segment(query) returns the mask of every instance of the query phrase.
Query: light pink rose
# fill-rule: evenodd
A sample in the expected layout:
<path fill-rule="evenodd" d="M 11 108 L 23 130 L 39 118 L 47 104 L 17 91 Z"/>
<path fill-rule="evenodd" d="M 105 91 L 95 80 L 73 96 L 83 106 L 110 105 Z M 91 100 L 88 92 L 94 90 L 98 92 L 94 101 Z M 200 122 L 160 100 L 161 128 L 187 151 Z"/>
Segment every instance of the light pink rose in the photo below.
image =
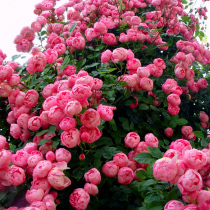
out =
<path fill-rule="evenodd" d="M 10 164 L 12 160 L 12 152 L 8 150 L 0 150 L 0 169 L 8 167 L 9 163 Z"/>
<path fill-rule="evenodd" d="M 47 178 L 49 182 L 52 186 L 53 187 L 58 190 L 61 190 L 71 185 L 71 180 L 67 177 L 65 175 L 62 170 L 59 169 L 55 167 L 56 168 L 54 168 L 48 173 L 48 177 Z"/>
<path fill-rule="evenodd" d="M 110 45 L 116 45 L 117 44 L 117 40 L 114 34 L 112 33 L 106 33 L 102 36 L 104 37 L 102 38 L 105 44 Z"/>
<path fill-rule="evenodd" d="M 71 93 L 71 91 L 67 90 L 62 90 L 64 91 L 60 91 L 56 96 L 55 99 L 56 105 L 57 105 L 62 109 L 66 108 L 65 107 L 68 103 L 69 102 L 72 100 L 73 100 Z"/>
<path fill-rule="evenodd" d="M 184 210 L 198 210 L 198 205 L 196 204 L 190 204 L 188 205 L 181 209 Z"/>
<path fill-rule="evenodd" d="M 62 161 L 69 162 L 71 159 L 71 153 L 67 150 L 63 148 L 60 148 L 55 151 L 56 161 L 61 162 Z"/>
<path fill-rule="evenodd" d="M 27 190 L 25 197 L 28 203 L 32 204 L 33 202 L 37 201 L 41 201 L 44 195 L 44 193 L 43 189 L 30 189 L 32 190 Z"/>
<path fill-rule="evenodd" d="M 12 156 L 12 160 L 13 164 L 14 164 L 23 168 L 25 168 L 27 165 L 27 160 L 29 157 L 30 156 L 27 152 L 22 149 L 20 150 L 19 150 L 14 154 Z"/>
<path fill-rule="evenodd" d="M 10 127 L 10 133 L 12 137 L 16 139 L 20 138 L 21 132 L 21 128 L 16 124 L 11 124 Z"/>
<path fill-rule="evenodd" d="M 170 149 L 174 149 L 182 153 L 182 154 L 187 150 L 191 150 L 192 148 L 192 147 L 189 141 L 183 139 L 180 139 L 176 140 L 177 141 L 171 143 L 169 147 Z"/>
<path fill-rule="evenodd" d="M 45 204 L 41 201 L 37 201 L 33 202 L 30 206 L 30 207 L 34 207 L 39 209 L 40 210 L 46 210 L 47 208 Z"/>
<path fill-rule="evenodd" d="M 127 185 L 131 183 L 132 182 L 134 178 L 134 174 L 132 169 L 127 167 L 123 167 L 119 169 L 117 176 L 117 180 L 120 184 Z"/>
<path fill-rule="evenodd" d="M 98 90 L 102 87 L 103 83 L 103 81 L 97 78 L 95 78 L 94 77 L 93 82 L 92 90 Z"/>
<path fill-rule="evenodd" d="M 76 100 L 71 100 L 73 101 L 69 101 L 66 106 L 64 110 L 64 111 L 66 115 L 71 117 L 75 115 L 80 113 L 82 110 L 82 106 L 80 102 Z"/>
<path fill-rule="evenodd" d="M 61 141 L 63 144 L 65 146 L 69 148 L 72 148 L 76 146 L 77 145 L 79 145 L 81 140 L 80 139 L 80 133 L 78 129 L 74 128 L 71 129 L 67 131 L 62 132 L 61 135 Z"/>
<path fill-rule="evenodd" d="M 45 178 L 48 174 L 51 169 L 52 169 L 52 165 L 51 161 L 45 160 L 41 161 L 36 165 L 36 166 L 33 172 L 33 177 L 36 178 Z"/>
<path fill-rule="evenodd" d="M 114 63 L 121 61 L 126 60 L 128 53 L 128 51 L 124 48 L 120 47 L 122 48 L 118 48 L 114 50 L 113 50 L 111 58 Z"/>
<path fill-rule="evenodd" d="M 101 33 L 99 34 L 103 34 L 107 33 L 107 28 L 105 24 L 101 22 L 97 22 L 95 23 L 94 24 L 94 29 L 95 31 Z"/>
<path fill-rule="evenodd" d="M 24 100 L 24 105 L 31 108 L 32 107 L 36 106 L 36 105 L 38 101 L 39 95 L 37 91 L 35 90 L 28 90 L 25 95 Z"/>
<path fill-rule="evenodd" d="M 101 176 L 99 171 L 95 168 L 91 168 L 89 171 L 84 174 L 84 179 L 85 177 L 86 182 L 89 182 L 96 185 L 100 184 L 101 180 Z"/>
<path fill-rule="evenodd" d="M 179 105 L 181 103 L 181 99 L 180 99 L 179 95 L 175 94 L 172 94 L 168 95 L 167 99 L 168 103 L 169 103 L 173 105 Z"/>
<path fill-rule="evenodd" d="M 127 61 L 127 63 L 126 68 L 130 70 L 137 70 L 140 66 L 141 68 L 141 63 L 139 59 L 134 58 L 132 59 Z"/>
<path fill-rule="evenodd" d="M 173 87 L 177 86 L 177 82 L 173 79 L 167 79 L 165 83 L 162 85 L 162 89 L 166 94 L 170 94 L 172 90 Z"/>
<path fill-rule="evenodd" d="M 197 202 L 199 207 L 199 210 L 209 209 L 210 207 L 209 200 L 210 202 L 210 191 L 204 190 L 200 190 L 198 194 Z"/>
<path fill-rule="evenodd" d="M 156 137 L 151 133 L 147 134 L 145 136 L 145 141 L 148 146 L 154 147 L 158 147 L 159 142 L 157 137 Z"/>
<path fill-rule="evenodd" d="M 92 92 L 90 86 L 89 86 L 85 84 L 76 84 L 78 85 L 74 85 L 72 89 L 72 94 L 74 98 L 80 102 L 81 102 L 85 101 L 88 97 L 92 95 Z"/>
<path fill-rule="evenodd" d="M 72 207 L 79 210 L 79 209 L 81 210 L 85 210 L 87 207 L 90 200 L 90 196 L 89 195 L 85 190 L 81 188 L 76 188 L 78 189 L 75 189 L 71 195 L 70 194 L 69 201 Z"/>
<path fill-rule="evenodd" d="M 188 168 L 194 169 L 197 170 L 201 169 L 202 167 L 206 165 L 207 161 L 207 155 L 203 152 L 199 150 L 195 149 L 190 149 L 192 150 L 186 150 L 182 157 L 184 161 Z"/>
<path fill-rule="evenodd" d="M 30 118 L 30 116 L 28 114 L 24 113 L 22 114 L 18 117 L 17 122 L 18 126 L 24 129 L 27 129 L 28 127 L 28 121 Z"/>
<path fill-rule="evenodd" d="M 119 166 L 118 166 L 113 162 L 115 161 L 111 161 L 107 162 L 103 165 L 102 170 L 102 171 L 106 176 L 111 177 L 115 177 L 117 174 L 119 170 Z"/>
<path fill-rule="evenodd" d="M 148 152 L 147 153 L 149 152 L 147 147 L 149 146 L 145 143 L 147 142 L 141 141 L 143 142 L 139 142 L 136 146 L 135 145 L 134 152 L 137 154 L 144 152 Z"/>
<path fill-rule="evenodd" d="M 4 136 L 0 135 L 0 152 L 3 148 L 4 149 L 6 142 L 6 138 Z"/>
<path fill-rule="evenodd" d="M 164 210 L 182 210 L 184 208 L 184 204 L 182 202 L 175 200 L 171 200 L 165 205 Z"/>
<path fill-rule="evenodd" d="M 41 126 L 42 121 L 41 121 L 40 117 L 36 116 L 32 117 L 28 120 L 28 129 L 32 131 L 37 131 Z"/>
<path fill-rule="evenodd" d="M 177 166 L 174 160 L 171 159 L 167 157 L 163 157 L 163 158 L 157 160 L 154 165 L 153 168 L 153 174 L 155 178 L 155 179 L 167 182 L 173 180 L 175 177 L 177 173 Z M 166 169 L 167 167 L 167 171 Z"/>
<path fill-rule="evenodd" d="M 137 75 L 142 78 L 145 77 L 149 77 L 150 76 L 150 72 L 148 68 L 146 67 L 138 67 L 137 71 Z"/>
<path fill-rule="evenodd" d="M 67 117 L 63 119 L 59 124 L 59 126 L 62 130 L 67 131 L 73 128 L 75 128 L 77 123 L 75 118 L 69 117 Z"/>
<path fill-rule="evenodd" d="M 178 181 L 177 185 L 182 195 L 185 195 L 191 192 L 196 191 L 201 189 L 203 184 L 202 182 L 202 178 L 198 172 L 192 169 L 188 169 L 185 173 L 185 174 L 180 177 Z"/>
<path fill-rule="evenodd" d="M 153 89 L 153 80 L 149 79 L 151 78 L 144 77 L 142 79 L 141 77 L 140 84 L 140 85 L 143 90 L 150 91 Z"/>
<path fill-rule="evenodd" d="M 35 168 L 38 163 L 43 160 L 44 160 L 43 156 L 41 154 L 41 156 L 37 154 L 33 154 L 35 155 L 31 155 L 27 160 L 27 163 L 29 167 L 34 168 Z"/>
<path fill-rule="evenodd" d="M 86 183 L 84 187 L 84 190 L 89 194 L 94 196 L 97 195 L 99 191 L 98 192 L 98 187 L 94 184 L 90 183 Z"/>
<path fill-rule="evenodd" d="M 50 123 L 58 123 L 64 119 L 65 117 L 65 115 L 63 111 L 60 107 L 56 105 L 56 106 L 51 107 L 48 113 L 48 116 Z"/>
<path fill-rule="evenodd" d="M 5 178 L 6 180 L 12 184 L 12 185 L 17 186 L 23 183 L 24 182 L 26 177 L 23 169 L 14 165 L 12 165 L 7 173 L 6 172 Z"/>
<path fill-rule="evenodd" d="M 134 148 L 140 141 L 140 137 L 137 133 L 133 132 L 131 132 L 127 134 L 124 140 L 125 145 L 130 148 Z"/>
<path fill-rule="evenodd" d="M 162 68 L 160 69 L 165 69 L 166 67 L 166 65 L 163 59 L 159 58 L 155 59 L 154 59 L 153 63 L 158 67 Z"/>

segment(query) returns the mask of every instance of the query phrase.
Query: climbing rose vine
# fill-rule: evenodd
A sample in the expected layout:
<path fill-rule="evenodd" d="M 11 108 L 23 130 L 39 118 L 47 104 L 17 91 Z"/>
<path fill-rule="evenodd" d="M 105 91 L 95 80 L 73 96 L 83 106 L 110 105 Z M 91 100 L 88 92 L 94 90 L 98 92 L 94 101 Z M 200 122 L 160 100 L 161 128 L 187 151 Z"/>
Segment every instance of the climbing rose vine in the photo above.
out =
<path fill-rule="evenodd" d="M 23 54 L 14 55 L 12 61 L 6 61 L 6 54 L 0 50 L 0 172 L 0 206 L 8 210 L 101 209 L 163 210 L 210 210 L 210 134 L 209 130 L 210 100 L 209 74 L 210 54 L 209 45 L 204 43 L 204 33 L 207 8 L 202 0 L 200 7 L 193 8 L 194 2 L 183 0 L 83 0 L 70 0 L 58 7 L 55 0 L 45 0 L 35 5 L 34 13 L 38 16 L 30 27 L 24 27 L 14 39 L 17 51 L 21 53 L 30 53 L 30 57 L 25 64 L 21 65 L 14 61 Z M 39 38 L 40 45 L 34 45 L 34 38 Z"/>

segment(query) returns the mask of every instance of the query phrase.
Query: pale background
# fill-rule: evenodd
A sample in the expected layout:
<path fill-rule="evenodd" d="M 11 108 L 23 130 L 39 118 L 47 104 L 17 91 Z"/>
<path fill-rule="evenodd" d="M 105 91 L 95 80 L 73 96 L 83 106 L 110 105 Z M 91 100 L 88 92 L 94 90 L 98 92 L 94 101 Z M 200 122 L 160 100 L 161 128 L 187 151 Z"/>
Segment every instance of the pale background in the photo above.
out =
<path fill-rule="evenodd" d="M 21 29 L 25 26 L 30 26 L 33 21 L 35 21 L 37 16 L 33 13 L 34 7 L 34 5 L 42 1 L 43 0 L 0 0 L 1 4 L 0 5 L 0 32 L 1 30 L 0 37 L 0 48 L 3 52 L 7 54 L 7 58 L 6 59 L 7 61 L 11 60 L 11 56 L 16 54 L 20 54 L 20 53 L 16 51 L 15 44 L 13 44 L 14 38 L 20 33 Z M 210 43 L 210 2 L 206 2 L 205 4 L 208 10 L 208 14 L 209 20 L 206 21 L 207 26 L 207 30 L 205 34 L 206 34 L 208 38 L 208 42 Z M 67 2 L 69 0 L 59 0 L 61 1 L 57 1 L 56 7 L 61 5 Z M 17 61 L 23 64 L 22 60 L 25 62 L 27 58 L 20 60 L 19 58 Z M 23 56 L 25 56 L 30 57 L 30 53 L 24 53 Z M 201 0 L 197 1 L 200 2 Z"/>

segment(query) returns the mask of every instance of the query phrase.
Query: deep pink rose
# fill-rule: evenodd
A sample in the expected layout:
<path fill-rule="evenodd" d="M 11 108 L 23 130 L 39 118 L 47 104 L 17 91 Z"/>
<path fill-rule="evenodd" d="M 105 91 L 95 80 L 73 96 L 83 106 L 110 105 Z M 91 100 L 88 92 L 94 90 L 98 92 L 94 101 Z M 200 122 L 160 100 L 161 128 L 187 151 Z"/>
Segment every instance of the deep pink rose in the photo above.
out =
<path fill-rule="evenodd" d="M 126 146 L 130 148 L 134 148 L 140 141 L 140 137 L 137 133 L 133 132 L 131 132 L 127 134 L 124 140 Z"/>
<path fill-rule="evenodd" d="M 119 166 L 118 166 L 113 162 L 115 161 L 111 161 L 107 162 L 103 165 L 102 170 L 102 171 L 106 176 L 111 177 L 115 177 L 117 174 L 119 170 Z"/>
<path fill-rule="evenodd" d="M 120 184 L 127 185 L 131 183 L 132 182 L 134 178 L 134 174 L 132 169 L 127 167 L 123 167 L 119 169 L 117 176 L 117 180 Z"/>
<path fill-rule="evenodd" d="M 100 184 L 101 180 L 101 176 L 99 171 L 95 168 L 91 168 L 89 171 L 84 174 L 84 179 L 85 177 L 86 182 L 89 182 L 96 185 Z"/>

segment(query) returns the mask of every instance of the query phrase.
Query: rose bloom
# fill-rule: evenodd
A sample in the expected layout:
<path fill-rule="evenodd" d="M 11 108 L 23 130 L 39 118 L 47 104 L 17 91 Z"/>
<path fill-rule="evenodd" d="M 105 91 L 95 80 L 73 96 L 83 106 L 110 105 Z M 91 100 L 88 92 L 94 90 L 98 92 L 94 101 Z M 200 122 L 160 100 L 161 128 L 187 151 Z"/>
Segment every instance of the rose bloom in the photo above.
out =
<path fill-rule="evenodd" d="M 61 162 L 62 161 L 69 162 L 71 159 L 71 153 L 67 150 L 63 148 L 60 148 L 56 150 L 55 153 L 56 161 Z"/>
<path fill-rule="evenodd" d="M 115 154 L 113 158 L 114 164 L 115 164 L 120 167 L 126 167 L 128 164 L 128 159 L 127 155 L 121 152 L 122 153 L 119 153 Z"/>
<path fill-rule="evenodd" d="M 100 115 L 101 119 L 105 121 L 109 121 L 112 120 L 113 116 L 113 110 L 117 109 L 115 108 L 117 107 L 109 106 L 108 106 L 100 104 L 97 108 L 97 111 Z"/>
<path fill-rule="evenodd" d="M 201 122 L 205 123 L 209 121 L 209 117 L 208 116 L 204 111 L 200 111 L 200 115 L 199 118 L 201 121 Z"/>
<path fill-rule="evenodd" d="M 178 114 L 180 110 L 179 106 L 175 105 L 173 105 L 169 103 L 168 108 L 168 110 L 169 114 L 173 116 L 173 115 L 177 115 Z"/>
<path fill-rule="evenodd" d="M 59 124 L 59 126 L 62 130 L 67 131 L 73 128 L 75 128 L 77 123 L 75 118 L 69 117 L 67 117 L 63 119 Z"/>
<path fill-rule="evenodd" d="M 156 137 L 151 133 L 147 134 L 145 136 L 145 141 L 148 146 L 154 147 L 158 147 L 158 142 L 159 144 L 158 138 Z"/>
<path fill-rule="evenodd" d="M 134 151 L 137 155 L 138 154 L 144 152 L 148 153 L 149 152 L 147 147 L 149 146 L 145 143 L 147 142 L 141 141 L 143 142 L 140 142 L 135 146 Z"/>
<path fill-rule="evenodd" d="M 167 137 L 171 137 L 173 134 L 173 129 L 169 127 L 164 130 L 164 133 Z"/>
<path fill-rule="evenodd" d="M 102 171 L 106 176 L 111 177 L 115 177 L 117 174 L 119 170 L 119 165 L 118 167 L 115 163 L 114 165 L 114 161 L 110 161 L 108 163 L 107 161 L 104 165 L 103 164 Z"/>
<path fill-rule="evenodd" d="M 13 185 L 16 186 L 20 185 L 24 182 L 26 177 L 25 176 L 24 170 L 21 168 L 14 165 L 12 165 L 7 173 L 6 172 L 5 179 Z"/>
<path fill-rule="evenodd" d="M 150 91 L 153 89 L 153 80 L 149 79 L 151 78 L 144 77 L 142 79 L 141 77 L 140 84 L 140 85 L 143 90 Z"/>
<path fill-rule="evenodd" d="M 153 168 L 153 174 L 155 178 L 155 179 L 167 182 L 173 180 L 177 173 L 177 166 L 175 162 L 171 159 L 167 157 L 163 157 L 163 158 L 157 160 L 154 165 Z"/>
<path fill-rule="evenodd" d="M 32 190 L 27 190 L 25 197 L 28 203 L 32 204 L 33 202 L 37 201 L 41 201 L 44 195 L 44 190 L 42 189 L 30 189 Z"/>
<path fill-rule="evenodd" d="M 131 132 L 127 134 L 124 140 L 126 146 L 130 148 L 134 148 L 140 141 L 140 137 L 137 133 L 133 132 Z"/>
<path fill-rule="evenodd" d="M 123 167 L 119 169 L 117 176 L 117 180 L 120 184 L 127 185 L 131 183 L 132 182 L 134 178 L 134 174 L 132 169 L 127 167 Z"/>
<path fill-rule="evenodd" d="M 102 132 L 96 127 L 90 129 L 84 126 L 83 125 L 80 129 L 81 136 L 81 140 L 84 142 L 88 143 L 92 143 L 96 141 L 102 136 Z M 85 137 L 84 135 L 85 133 Z"/>
<path fill-rule="evenodd" d="M 94 196 L 94 195 L 98 194 L 99 190 L 98 192 L 98 187 L 95 185 L 91 183 L 92 184 L 86 183 L 84 187 L 84 190 L 89 194 Z"/>
<path fill-rule="evenodd" d="M 36 106 L 36 105 L 38 101 L 39 95 L 37 91 L 35 90 L 28 90 L 25 95 L 24 100 L 24 105 L 31 108 L 32 107 Z"/>
<path fill-rule="evenodd" d="M 8 167 L 9 163 L 10 164 L 12 160 L 12 152 L 8 150 L 0 150 L 0 169 Z"/>
<path fill-rule="evenodd" d="M 121 61 L 126 60 L 128 53 L 128 51 L 124 48 L 120 47 L 122 48 L 118 48 L 114 50 L 113 50 L 111 58 L 114 63 Z"/>
<path fill-rule="evenodd" d="M 126 67 L 127 69 L 131 70 L 135 70 L 139 68 L 140 66 L 141 68 L 141 63 L 139 59 L 133 58 L 135 59 L 128 60 Z"/>
<path fill-rule="evenodd" d="M 184 161 L 187 166 L 188 167 L 192 169 L 198 170 L 202 168 L 202 167 L 206 165 L 207 161 L 207 155 L 203 152 L 199 150 L 195 149 L 190 149 L 192 150 L 186 150 L 182 157 Z"/>
<path fill-rule="evenodd" d="M 109 50 L 107 50 L 101 53 L 101 63 L 108 63 L 110 61 L 112 54 L 113 53 Z"/>
<path fill-rule="evenodd" d="M 84 179 L 85 177 L 86 182 L 89 182 L 96 185 L 100 184 L 101 180 L 101 176 L 99 171 L 95 168 L 91 168 L 89 171 L 84 174 Z"/>
<path fill-rule="evenodd" d="M 75 99 L 81 102 L 85 101 L 86 99 L 92 95 L 92 92 L 90 86 L 89 86 L 85 84 L 76 84 L 78 85 L 74 85 L 72 89 L 72 94 Z"/>
<path fill-rule="evenodd" d="M 76 147 L 74 146 L 79 145 L 81 140 L 80 139 L 80 133 L 78 129 L 74 128 L 71 129 L 67 131 L 62 132 L 61 135 L 61 141 L 66 147 L 71 148 Z"/>
<path fill-rule="evenodd" d="M 201 89 L 206 89 L 208 85 L 208 83 L 206 79 L 202 78 L 198 80 L 197 83 L 198 87 Z"/>
<path fill-rule="evenodd" d="M 52 165 L 51 161 L 45 160 L 41 161 L 36 165 L 36 166 L 33 172 L 33 178 L 45 178 L 49 172 L 52 168 Z"/>
<path fill-rule="evenodd" d="M 185 151 L 187 150 L 191 150 L 192 148 L 192 147 L 189 141 L 187 140 L 181 139 L 180 139 L 176 140 L 177 141 L 171 143 L 169 147 L 170 149 L 174 149 L 184 154 Z"/>
<path fill-rule="evenodd" d="M 78 189 L 75 189 L 71 195 L 70 194 L 69 201 L 70 203 L 73 208 L 80 210 L 85 210 L 87 207 L 90 200 L 90 196 L 89 195 L 85 190 L 81 188 L 76 188 Z"/>
<path fill-rule="evenodd" d="M 164 210 L 182 210 L 184 208 L 184 204 L 182 202 L 175 200 L 171 200 L 165 205 Z"/>
<path fill-rule="evenodd" d="M 0 150 L 4 149 L 6 142 L 6 138 L 4 136 L 0 135 Z"/>
<path fill-rule="evenodd" d="M 46 57 L 48 63 L 50 64 L 54 63 L 57 59 L 58 58 L 58 54 L 56 50 L 52 49 L 47 49 L 44 53 Z"/>
<path fill-rule="evenodd" d="M 32 131 L 37 131 L 41 126 L 42 121 L 41 121 L 40 117 L 36 116 L 32 117 L 28 120 L 28 129 Z"/>
<path fill-rule="evenodd" d="M 182 195 L 185 195 L 191 192 L 196 191 L 201 189 L 203 184 L 202 179 L 202 178 L 198 172 L 192 169 L 188 169 L 185 173 L 185 174 L 180 177 L 178 181 L 177 185 Z"/>
<path fill-rule="evenodd" d="M 179 95 L 175 94 L 172 94 L 168 95 L 167 99 L 168 103 L 169 103 L 173 105 L 179 105 L 181 103 L 181 99 L 180 99 Z"/>
<path fill-rule="evenodd" d="M 96 127 L 100 124 L 101 120 L 100 115 L 96 110 L 89 108 L 91 109 L 86 110 L 82 115 L 80 118 L 81 122 L 84 126 L 88 128 L 92 128 Z"/>
<path fill-rule="evenodd" d="M 105 33 L 103 36 L 103 40 L 105 44 L 110 45 L 116 45 L 117 44 L 117 40 L 114 34 L 112 33 Z"/>
<path fill-rule="evenodd" d="M 82 106 L 80 102 L 76 100 L 71 100 L 73 101 L 68 102 L 66 106 L 65 107 L 64 111 L 67 116 L 73 116 L 80 113 L 82 110 Z"/>
<path fill-rule="evenodd" d="M 191 132 L 192 134 L 193 128 L 191 126 L 183 126 L 181 129 L 182 134 L 185 136 L 188 136 Z"/>

